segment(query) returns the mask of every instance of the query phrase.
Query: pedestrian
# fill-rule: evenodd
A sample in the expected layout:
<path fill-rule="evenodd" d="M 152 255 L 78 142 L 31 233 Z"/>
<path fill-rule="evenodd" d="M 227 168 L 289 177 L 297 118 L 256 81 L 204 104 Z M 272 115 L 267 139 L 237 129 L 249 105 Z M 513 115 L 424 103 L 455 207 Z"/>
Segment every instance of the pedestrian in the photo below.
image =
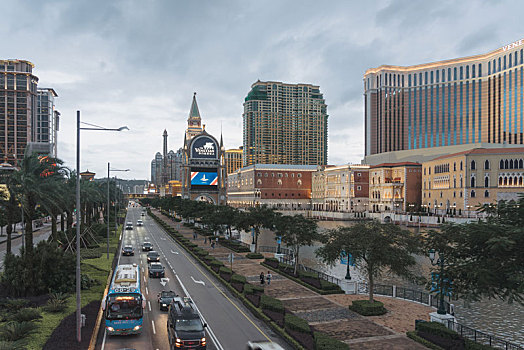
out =
<path fill-rule="evenodd" d="M 264 272 L 261 272 L 260 277 L 260 284 L 263 285 L 265 284 L 265 277 Z"/>
<path fill-rule="evenodd" d="M 204 244 L 207 244 L 207 236 L 204 236 Z"/>
<path fill-rule="evenodd" d="M 214 250 L 215 244 L 215 243 L 213 240 L 211 243 L 211 246 Z"/>
<path fill-rule="evenodd" d="M 266 275 L 266 277 L 268 286 L 269 286 L 271 281 L 272 275 L 268 269 L 267 277 Z"/>

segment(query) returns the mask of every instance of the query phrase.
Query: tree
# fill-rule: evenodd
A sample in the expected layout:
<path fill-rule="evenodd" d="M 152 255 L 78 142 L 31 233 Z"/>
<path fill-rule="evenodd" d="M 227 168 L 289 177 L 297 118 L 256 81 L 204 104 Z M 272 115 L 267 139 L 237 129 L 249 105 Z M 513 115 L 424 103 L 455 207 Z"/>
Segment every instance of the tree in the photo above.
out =
<path fill-rule="evenodd" d="M 445 258 L 444 275 L 452 281 L 453 294 L 467 300 L 478 300 L 483 297 L 496 298 L 510 302 L 516 301 L 524 305 L 524 230 L 524 196 L 517 202 L 500 202 L 495 206 L 485 206 L 479 210 L 486 211 L 489 215 L 485 221 L 460 224 L 447 223 L 442 226 L 440 232 L 430 231 L 425 240 L 426 249 L 435 249 L 441 257 Z"/>
<path fill-rule="evenodd" d="M 293 251 L 294 257 L 294 274 L 297 275 L 297 271 L 299 260 L 299 255 L 300 247 L 305 246 L 311 246 L 314 242 L 314 241 L 319 239 L 318 228 L 316 221 L 307 218 L 302 215 L 297 215 L 293 216 L 276 216 L 275 225 L 282 238 L 282 242 Z"/>
<path fill-rule="evenodd" d="M 322 237 L 323 246 L 317 249 L 316 254 L 321 260 L 329 264 L 335 264 L 343 253 L 350 253 L 356 266 L 365 273 L 368 281 L 369 293 L 369 300 L 373 303 L 374 282 L 386 269 L 402 277 L 412 277 L 409 268 L 416 264 L 413 255 L 420 250 L 420 240 L 411 232 L 393 224 L 383 224 L 375 220 L 373 221 L 359 222 L 350 227 L 341 227 L 327 231 Z"/>
<path fill-rule="evenodd" d="M 260 232 L 260 228 L 265 228 L 272 229 L 274 225 L 274 221 L 275 213 L 273 209 L 269 208 L 265 205 L 261 206 L 249 207 L 248 210 L 239 215 L 238 216 L 237 226 L 242 229 L 246 231 L 253 229 L 254 233 L 255 252 L 257 252 L 258 246 L 258 239 Z"/>

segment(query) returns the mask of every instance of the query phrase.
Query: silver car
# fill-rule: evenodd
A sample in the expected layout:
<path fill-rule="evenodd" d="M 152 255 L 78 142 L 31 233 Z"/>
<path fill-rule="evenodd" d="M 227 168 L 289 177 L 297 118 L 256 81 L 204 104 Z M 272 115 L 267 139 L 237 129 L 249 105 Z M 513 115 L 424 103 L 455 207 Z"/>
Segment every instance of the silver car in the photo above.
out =
<path fill-rule="evenodd" d="M 276 343 L 267 341 L 249 341 L 247 344 L 247 349 L 250 350 L 284 350 L 281 346 Z"/>

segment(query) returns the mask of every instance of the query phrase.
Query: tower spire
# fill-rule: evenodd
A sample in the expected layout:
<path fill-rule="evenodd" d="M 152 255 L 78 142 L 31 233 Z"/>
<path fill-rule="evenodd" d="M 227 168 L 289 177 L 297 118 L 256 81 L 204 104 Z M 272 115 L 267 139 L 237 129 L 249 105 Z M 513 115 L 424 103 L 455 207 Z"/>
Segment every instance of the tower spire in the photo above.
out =
<path fill-rule="evenodd" d="M 196 92 L 194 92 L 191 107 L 189 112 L 188 121 L 187 119 L 188 126 L 186 132 L 186 136 L 188 140 L 202 132 L 201 119 L 199 110 L 196 99 Z"/>

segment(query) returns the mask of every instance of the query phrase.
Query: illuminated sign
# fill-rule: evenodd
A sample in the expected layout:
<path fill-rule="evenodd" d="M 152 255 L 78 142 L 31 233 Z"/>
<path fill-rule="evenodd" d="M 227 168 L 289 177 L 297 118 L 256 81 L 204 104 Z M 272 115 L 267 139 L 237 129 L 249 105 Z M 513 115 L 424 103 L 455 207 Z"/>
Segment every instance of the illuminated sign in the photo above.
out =
<path fill-rule="evenodd" d="M 216 143 L 211 137 L 205 136 L 200 136 L 195 139 L 192 143 L 191 150 L 191 158 L 210 158 L 217 159 L 217 152 L 218 148 Z"/>
<path fill-rule="evenodd" d="M 217 185 L 218 183 L 218 177 L 216 172 L 191 172 L 191 185 Z"/>
<path fill-rule="evenodd" d="M 502 47 L 503 51 L 506 51 L 520 46 L 524 43 L 524 39 L 520 39 L 522 40 L 519 40 L 510 44 L 506 45 Z"/>

